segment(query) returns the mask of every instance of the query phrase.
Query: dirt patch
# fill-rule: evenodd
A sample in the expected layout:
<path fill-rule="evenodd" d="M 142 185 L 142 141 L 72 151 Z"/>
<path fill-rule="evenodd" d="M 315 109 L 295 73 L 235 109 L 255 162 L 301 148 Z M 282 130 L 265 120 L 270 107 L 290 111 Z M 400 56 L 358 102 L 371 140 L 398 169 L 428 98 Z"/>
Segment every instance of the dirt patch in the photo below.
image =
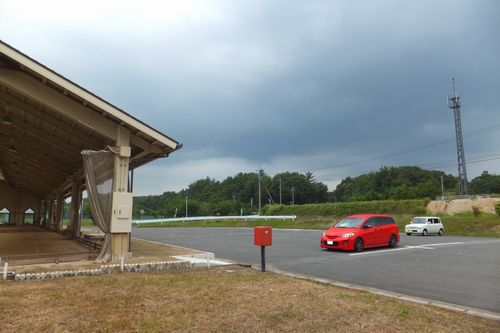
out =
<path fill-rule="evenodd" d="M 460 199 L 445 201 L 432 201 L 428 203 L 427 208 L 430 214 L 443 213 L 452 215 L 455 214 L 473 212 L 473 207 L 477 207 L 481 211 L 485 213 L 491 214 L 495 214 L 495 205 L 500 203 L 500 198 L 486 198 L 482 199 Z"/>
<path fill-rule="evenodd" d="M 14 283 L 0 282 L 0 320 L 3 332 L 86 332 L 91 331 L 114 332 L 232 332 L 236 331 L 251 332 L 462 332 L 499 332 L 500 322 L 488 320 L 429 306 L 406 303 L 400 300 L 269 273 L 264 274 L 257 271 L 236 266 L 227 266 L 223 268 L 187 271 L 148 273 L 125 273 L 94 277 L 78 277 L 52 281 L 29 281 Z"/>
<path fill-rule="evenodd" d="M 138 239 L 132 239 L 132 244 L 131 244 L 133 256 L 126 262 L 136 262 L 162 260 L 168 259 L 171 260 L 175 260 L 172 256 L 185 255 L 190 255 L 202 253 L 198 251 L 180 247 L 171 246 L 164 244 L 160 244 Z"/>

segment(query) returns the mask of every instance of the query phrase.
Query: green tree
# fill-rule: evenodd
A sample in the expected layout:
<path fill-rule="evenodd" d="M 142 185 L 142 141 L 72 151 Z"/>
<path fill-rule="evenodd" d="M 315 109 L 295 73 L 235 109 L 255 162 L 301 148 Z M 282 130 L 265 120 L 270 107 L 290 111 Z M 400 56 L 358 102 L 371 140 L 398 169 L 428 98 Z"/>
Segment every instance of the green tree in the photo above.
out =
<path fill-rule="evenodd" d="M 332 196 L 338 201 L 366 201 L 373 200 L 396 199 L 432 198 L 441 194 L 441 175 L 443 179 L 444 186 L 446 191 L 453 191 L 456 187 L 458 183 L 457 178 L 439 171 L 426 170 L 415 166 L 404 166 L 400 167 L 382 167 L 379 171 L 364 174 L 354 178 L 348 177 L 341 182 L 337 187 Z"/>
<path fill-rule="evenodd" d="M 500 193 L 500 175 L 491 174 L 486 171 L 484 171 L 481 175 L 475 178 L 470 182 L 469 189 L 472 194 L 483 194 Z"/>

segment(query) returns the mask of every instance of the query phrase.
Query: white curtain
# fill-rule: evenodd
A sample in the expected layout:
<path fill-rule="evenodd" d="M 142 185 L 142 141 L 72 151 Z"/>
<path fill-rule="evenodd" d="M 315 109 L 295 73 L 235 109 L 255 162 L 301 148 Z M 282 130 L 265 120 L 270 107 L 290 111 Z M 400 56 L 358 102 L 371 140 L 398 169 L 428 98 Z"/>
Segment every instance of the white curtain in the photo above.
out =
<path fill-rule="evenodd" d="M 84 150 L 82 153 L 87 190 L 92 216 L 95 224 L 104 232 L 105 236 L 101 252 L 96 260 L 102 262 L 108 262 L 111 258 L 111 241 L 110 230 L 112 206 L 113 186 L 114 162 L 114 154 L 109 151 L 100 151 Z"/>

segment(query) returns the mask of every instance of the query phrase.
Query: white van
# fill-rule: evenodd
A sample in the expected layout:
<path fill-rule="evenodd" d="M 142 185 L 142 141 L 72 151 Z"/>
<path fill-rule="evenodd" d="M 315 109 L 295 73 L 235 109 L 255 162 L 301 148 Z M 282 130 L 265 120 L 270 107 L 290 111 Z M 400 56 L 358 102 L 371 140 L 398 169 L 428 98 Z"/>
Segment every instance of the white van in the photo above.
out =
<path fill-rule="evenodd" d="M 439 217 L 414 217 L 410 224 L 405 225 L 405 231 L 407 235 L 418 234 L 425 236 L 429 234 L 437 234 L 440 236 L 442 236 L 444 232 L 444 227 Z"/>

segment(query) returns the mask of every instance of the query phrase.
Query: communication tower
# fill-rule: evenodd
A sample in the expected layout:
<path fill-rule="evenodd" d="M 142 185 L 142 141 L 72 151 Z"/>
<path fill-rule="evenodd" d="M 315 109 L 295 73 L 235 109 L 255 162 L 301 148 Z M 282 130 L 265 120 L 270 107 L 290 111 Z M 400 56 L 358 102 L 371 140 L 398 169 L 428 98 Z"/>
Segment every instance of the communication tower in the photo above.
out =
<path fill-rule="evenodd" d="M 455 80 L 456 79 L 452 78 L 453 90 L 453 96 L 448 98 L 448 104 L 449 108 L 453 110 L 454 114 L 455 128 L 456 134 L 457 154 L 458 164 L 459 186 L 459 195 L 468 195 L 468 185 L 465 159 L 463 141 L 460 110 L 461 105 L 460 102 L 460 98 L 457 94 L 455 88 Z"/>

